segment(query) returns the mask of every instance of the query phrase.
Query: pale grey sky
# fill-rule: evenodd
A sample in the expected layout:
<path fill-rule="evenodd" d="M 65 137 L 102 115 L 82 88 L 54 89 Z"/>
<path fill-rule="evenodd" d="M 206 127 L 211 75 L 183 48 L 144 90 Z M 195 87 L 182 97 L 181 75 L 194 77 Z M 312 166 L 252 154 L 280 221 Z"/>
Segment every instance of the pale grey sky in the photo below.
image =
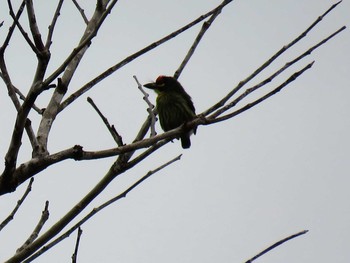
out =
<path fill-rule="evenodd" d="M 182 153 L 182 159 L 149 179 L 124 199 L 108 208 L 84 225 L 78 258 L 79 262 L 121 262 L 125 263 L 148 262 L 186 263 L 199 262 L 243 262 L 278 240 L 305 229 L 310 230 L 307 234 L 283 245 L 256 261 L 260 263 L 329 262 L 350 263 L 349 237 L 350 231 L 350 161 L 350 118 L 350 34 L 348 29 L 270 83 L 264 90 L 275 87 L 296 71 L 315 59 L 313 67 L 284 90 L 264 103 L 229 121 L 206 127 L 199 127 L 190 150 L 183 150 L 178 141 L 168 145 L 151 156 L 139 166 L 114 181 L 105 192 L 88 207 L 87 212 L 104 201 L 119 193 L 147 172 Z M 274 53 L 301 33 L 336 1 L 322 0 L 237 0 L 226 7 L 207 33 L 179 79 L 193 99 L 198 114 L 206 109 L 252 72 Z M 145 83 L 155 79 L 159 74 L 172 75 L 179 65 L 199 30 L 197 26 L 125 67 L 95 87 L 59 116 L 53 128 L 49 145 L 52 153 L 80 143 L 87 151 L 114 147 L 113 140 L 97 115 L 86 101 L 86 97 L 90 96 L 122 135 L 125 143 L 132 140 L 147 115 L 146 106 L 132 76 L 136 75 L 141 83 Z M 130 54 L 153 42 L 213 8 L 222 1 L 197 0 L 187 1 L 137 1 L 119 1 L 83 60 L 69 89 L 76 90 L 101 72 Z M 69 161 L 54 166 L 36 176 L 32 192 L 12 223 L 0 235 L 0 261 L 7 259 L 33 229 L 38 220 L 46 200 L 50 200 L 50 217 L 46 229 L 64 214 L 101 179 L 114 159 L 81 163 Z M 303 40 L 274 63 L 262 76 L 267 76 L 276 69 L 344 25 L 349 25 L 350 3 L 346 0 L 330 14 Z M 84 23 L 70 1 L 65 1 L 53 45 L 51 71 L 57 66 L 76 44 L 84 27 Z M 35 60 L 17 32 L 7 57 L 14 84 L 24 92 L 29 88 L 35 68 Z M 1 127 L 0 154 L 5 155 L 12 129 L 15 111 L 7 96 L 6 88 L 0 83 Z M 34 262 L 70 262 L 76 236 L 75 232 L 72 236 Z M 44 35 L 54 7 L 50 1 L 37 1 L 37 17 Z M 26 183 L 13 194 L 0 197 L 0 219 L 5 218 L 25 189 Z M 8 23 L 6 5 L 3 1 L 0 13 L 0 20 L 7 22 L 0 30 L 1 43 L 6 35 Z M 25 162 L 31 156 L 26 138 L 20 160 Z M 80 1 L 88 16 L 95 6 L 86 1 Z M 39 100 L 38 105 L 44 108 L 51 93 L 47 91 L 47 96 Z M 31 117 L 36 129 L 38 119 L 33 113 Z"/>

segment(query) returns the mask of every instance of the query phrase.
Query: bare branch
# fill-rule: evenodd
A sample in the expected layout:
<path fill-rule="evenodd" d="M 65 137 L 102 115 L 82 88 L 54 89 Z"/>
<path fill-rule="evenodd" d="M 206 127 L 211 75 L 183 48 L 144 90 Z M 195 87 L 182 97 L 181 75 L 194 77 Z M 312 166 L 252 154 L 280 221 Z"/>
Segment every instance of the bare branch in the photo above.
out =
<path fill-rule="evenodd" d="M 13 34 L 14 30 L 16 26 L 16 22 L 14 21 L 18 21 L 24 9 L 25 5 L 25 0 L 23 0 L 17 12 L 13 23 L 9 29 L 9 31 L 3 44 L 0 49 L 0 52 L 3 57 L 3 54 L 8 45 Z"/>
<path fill-rule="evenodd" d="M 84 9 L 81 8 L 79 4 L 76 0 L 72 0 L 74 4 L 80 13 L 86 25 L 87 23 L 88 25 L 89 20 L 87 18 L 85 14 Z"/>
<path fill-rule="evenodd" d="M 124 59 L 106 70 L 98 76 L 93 79 L 87 83 L 77 91 L 70 95 L 66 100 L 61 103 L 59 111 L 63 110 L 75 100 L 90 89 L 116 71 L 126 65 L 140 56 L 146 53 L 164 43 L 180 34 L 202 21 L 206 18 L 210 16 L 214 13 L 219 9 L 221 9 L 228 4 L 234 0 L 226 0 L 220 5 L 214 9 L 207 13 L 199 17 L 183 27 L 164 37 L 129 56 Z"/>
<path fill-rule="evenodd" d="M 260 103 L 279 92 L 280 91 L 289 84 L 295 80 L 307 70 L 311 68 L 314 62 L 311 62 L 302 69 L 301 70 L 296 72 L 291 76 L 284 82 L 276 88 L 274 89 L 270 92 L 256 100 L 233 112 L 218 118 L 208 118 L 207 120 L 207 124 L 211 124 L 223 121 L 231 118 L 255 106 Z"/>
<path fill-rule="evenodd" d="M 113 0 L 106 10 L 101 13 L 101 9 L 97 6 L 95 12 L 92 19 L 90 20 L 86 30 L 78 46 L 74 48 L 74 49 L 60 66 L 44 81 L 44 84 L 47 85 L 53 82 L 66 68 L 69 64 L 73 63 L 77 66 L 82 56 L 86 49 L 91 43 L 92 39 L 97 35 L 97 33 L 107 16 L 111 11 L 118 0 Z"/>
<path fill-rule="evenodd" d="M 340 0 L 339 2 L 333 5 L 322 15 L 317 18 L 308 28 L 292 41 L 286 45 L 284 46 L 269 59 L 264 63 L 249 76 L 238 84 L 235 88 L 228 93 L 224 98 L 204 112 L 202 114 L 206 116 L 222 106 L 235 94 L 247 83 L 255 77 L 266 68 L 281 55 L 307 35 L 319 22 L 321 22 L 324 17 L 340 3 L 342 2 Z"/>
<path fill-rule="evenodd" d="M 20 31 L 22 35 L 35 54 L 39 55 L 39 51 L 35 45 L 29 37 L 27 33 L 23 28 L 19 22 L 16 15 L 14 13 L 12 6 L 11 0 L 8 0 L 9 13 L 11 17 L 12 17 L 14 22 Z"/>
<path fill-rule="evenodd" d="M 83 232 L 80 226 L 78 229 L 77 236 L 77 238 L 74 252 L 72 256 L 72 263 L 76 263 L 77 261 L 78 247 L 79 249 L 80 239 Z"/>
<path fill-rule="evenodd" d="M 221 13 L 222 9 L 226 4 L 224 1 L 220 6 L 222 7 L 220 8 L 219 8 L 213 13 L 209 19 L 209 20 L 204 22 L 200 31 L 190 49 L 187 54 L 185 58 L 178 69 L 176 71 L 174 75 L 174 78 L 178 79 L 180 75 L 194 53 L 197 47 L 202 38 L 211 25 L 218 16 Z"/>
<path fill-rule="evenodd" d="M 13 88 L 16 94 L 18 94 L 19 98 L 23 101 L 25 101 L 26 97 L 24 95 L 19 89 L 14 86 L 13 87 Z M 44 110 L 39 108 L 34 104 L 33 103 L 32 107 L 37 113 L 41 115 L 42 114 Z M 17 111 L 19 108 L 18 106 Z"/>
<path fill-rule="evenodd" d="M 11 221 L 13 220 L 16 213 L 28 195 L 32 188 L 32 185 L 34 181 L 34 180 L 33 176 L 30 180 L 25 192 L 24 193 L 22 197 L 22 198 L 17 201 L 17 205 L 16 206 L 10 214 L 0 225 L 0 231 Z"/>
<path fill-rule="evenodd" d="M 43 209 L 41 217 L 40 219 L 32 234 L 30 236 L 21 247 L 17 249 L 16 253 L 18 253 L 22 251 L 28 247 L 29 245 L 33 243 L 38 236 L 42 228 L 48 219 L 49 217 L 49 213 L 48 209 L 49 203 L 50 202 L 46 201 L 44 211 Z"/>
<path fill-rule="evenodd" d="M 155 124 L 157 120 L 156 115 L 156 111 L 154 106 L 149 100 L 149 94 L 143 89 L 141 84 L 138 80 L 136 76 L 133 76 L 138 86 L 138 88 L 142 93 L 144 96 L 143 98 L 145 102 L 146 102 L 148 106 L 147 111 L 151 120 L 151 126 L 150 124 L 151 130 L 150 137 L 151 135 L 151 137 L 156 135 Z"/>
<path fill-rule="evenodd" d="M 306 234 L 308 231 L 309 230 L 304 230 L 300 232 L 292 235 L 281 240 L 268 247 L 268 248 L 264 250 L 255 256 L 245 262 L 246 263 L 250 263 L 254 261 L 256 259 L 269 252 L 275 248 L 290 240 L 302 235 Z"/>
<path fill-rule="evenodd" d="M 43 42 L 41 36 L 36 20 L 35 12 L 32 0 L 25 0 L 26 4 L 28 16 L 29 25 L 34 41 L 35 45 L 39 52 L 40 52 L 44 51 L 45 47 Z"/>
<path fill-rule="evenodd" d="M 67 91 L 70 82 L 81 60 L 89 46 L 92 40 L 96 35 L 103 22 L 118 0 L 113 0 L 106 10 L 101 10 L 97 4 L 93 17 L 89 22 L 81 39 L 79 44 L 71 53 L 61 66 L 58 67 L 41 85 L 48 85 L 60 74 L 64 71 L 63 77 L 58 79 L 59 83 L 53 94 L 41 121 L 38 130 L 38 145 L 39 143 L 38 155 L 44 155 L 48 154 L 47 146 L 49 133 L 56 117 L 59 112 L 58 109 L 63 98 Z"/>
<path fill-rule="evenodd" d="M 116 130 L 113 124 L 112 126 L 111 126 L 108 121 L 108 120 L 102 113 L 98 108 L 94 102 L 89 96 L 87 99 L 87 100 L 92 106 L 98 114 L 102 120 L 109 131 L 113 138 L 119 147 L 123 145 L 123 141 L 122 138 Z"/>
<path fill-rule="evenodd" d="M 57 7 L 50 25 L 49 24 L 48 30 L 49 28 L 48 33 L 45 46 L 46 49 L 49 50 L 52 43 L 52 39 L 55 26 L 57 21 L 60 14 L 60 11 L 62 7 L 63 3 L 64 0 L 59 0 Z"/>
<path fill-rule="evenodd" d="M 270 82 L 276 77 L 290 67 L 302 59 L 309 55 L 316 49 L 338 34 L 346 28 L 345 26 L 344 26 L 339 29 L 321 41 L 315 45 L 311 47 L 306 51 L 294 59 L 288 62 L 282 67 L 275 72 L 267 78 L 256 85 L 252 87 L 247 89 L 239 96 L 231 102 L 228 104 L 217 110 L 207 118 L 210 118 L 208 119 L 215 118 L 220 115 L 224 112 L 233 107 L 239 102 L 241 101 L 250 94 Z"/>
<path fill-rule="evenodd" d="M 171 160 L 155 169 L 150 171 L 145 175 L 120 194 L 112 198 L 94 209 L 72 227 L 60 236 L 42 248 L 25 261 L 23 262 L 26 263 L 31 262 L 38 257 L 56 245 L 66 238 L 78 228 L 79 228 L 86 222 L 102 210 L 107 207 L 119 200 L 126 197 L 128 193 L 129 193 L 147 179 L 157 172 L 163 169 L 176 161 L 180 160 L 182 155 L 179 155 Z"/>

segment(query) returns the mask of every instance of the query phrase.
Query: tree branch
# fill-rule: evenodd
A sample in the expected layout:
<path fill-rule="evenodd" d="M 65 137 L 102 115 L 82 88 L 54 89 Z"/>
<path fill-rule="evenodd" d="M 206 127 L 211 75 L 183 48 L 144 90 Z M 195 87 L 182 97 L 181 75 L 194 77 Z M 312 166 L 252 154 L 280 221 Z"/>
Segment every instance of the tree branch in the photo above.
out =
<path fill-rule="evenodd" d="M 22 198 L 17 201 L 17 205 L 16 206 L 10 214 L 0 225 L 0 231 L 11 221 L 13 220 L 16 213 L 28 195 L 32 188 L 32 185 L 34 181 L 34 178 L 31 178 L 29 183 L 26 189 L 26 190 L 23 195 Z"/>
<path fill-rule="evenodd" d="M 210 115 L 208 118 L 211 119 L 218 117 L 220 115 L 233 107 L 239 102 L 243 100 L 245 98 L 250 94 L 263 86 L 269 83 L 276 77 L 290 67 L 302 59 L 309 55 L 316 49 L 322 45 L 342 31 L 346 29 L 345 25 L 321 41 L 316 44 L 300 55 L 294 59 L 288 62 L 282 67 L 276 71 L 271 75 L 267 78 L 256 85 L 252 87 L 247 89 L 239 96 L 231 102 L 228 104 L 220 108 Z"/>
<path fill-rule="evenodd" d="M 234 0 L 226 0 L 220 5 L 214 9 L 203 15 L 194 20 L 188 24 L 166 36 L 155 42 L 138 51 L 119 62 L 106 70 L 98 76 L 93 79 L 87 83 L 77 91 L 70 95 L 66 100 L 61 103 L 59 111 L 61 111 L 64 109 L 79 97 L 89 90 L 101 81 L 103 80 L 119 69 L 131 62 L 140 56 L 146 53 L 164 43 L 187 30 L 200 22 L 214 13 L 219 9 L 221 9 L 228 4 Z"/>
<path fill-rule="evenodd" d="M 148 98 L 149 98 L 149 94 L 143 89 L 141 84 L 138 80 L 136 76 L 133 76 L 138 86 L 138 88 L 144 96 L 143 99 L 147 104 L 148 106 L 147 111 L 149 115 L 151 121 L 150 128 L 151 126 L 151 131 L 150 135 L 151 137 L 156 135 L 155 124 L 157 120 L 156 114 L 156 110 L 154 105 L 152 104 Z"/>
<path fill-rule="evenodd" d="M 46 201 L 44 211 L 43 209 L 41 217 L 40 219 L 32 234 L 30 236 L 21 247 L 17 249 L 16 253 L 19 253 L 24 250 L 31 244 L 33 243 L 38 236 L 42 228 L 48 219 L 49 217 L 49 213 L 48 209 L 49 203 L 50 202 Z"/>
<path fill-rule="evenodd" d="M 150 171 L 145 175 L 120 194 L 114 197 L 95 208 L 94 208 L 83 218 L 72 227 L 60 236 L 51 242 L 34 254 L 31 257 L 24 261 L 24 263 L 32 262 L 35 259 L 56 245 L 66 238 L 78 228 L 79 228 L 86 222 L 91 218 L 104 209 L 114 203 L 125 197 L 133 190 L 143 182 L 154 174 L 168 166 L 176 161 L 180 160 L 182 155 L 179 155 L 171 160 L 155 169 Z"/>
<path fill-rule="evenodd" d="M 300 232 L 292 235 L 281 240 L 268 247 L 268 248 L 264 250 L 255 256 L 245 262 L 246 263 L 251 263 L 256 259 L 269 252 L 275 248 L 290 240 L 302 235 L 306 234 L 308 231 L 309 230 L 304 230 Z"/>
<path fill-rule="evenodd" d="M 79 4 L 76 0 L 72 0 L 77 9 L 81 15 L 86 25 L 87 24 L 89 23 L 89 21 L 85 14 L 84 9 L 81 8 Z"/>
<path fill-rule="evenodd" d="M 123 145 L 123 141 L 122 138 L 116 130 L 114 126 L 115 125 L 110 125 L 107 118 L 106 118 L 98 108 L 94 102 L 89 96 L 87 99 L 87 100 L 94 109 L 98 114 L 102 120 L 109 131 L 113 138 L 119 147 Z"/>
<path fill-rule="evenodd" d="M 62 7 L 63 3 L 64 0 L 59 0 L 57 7 L 50 25 L 49 24 L 48 30 L 49 28 L 48 33 L 45 45 L 45 47 L 48 51 L 50 48 L 52 43 L 52 39 L 55 26 L 57 21 L 60 14 L 60 11 Z"/>
<path fill-rule="evenodd" d="M 224 8 L 228 1 L 224 1 L 216 10 L 211 16 L 208 21 L 204 22 L 200 31 L 191 47 L 188 52 L 186 56 L 180 66 L 176 71 L 174 75 L 174 78 L 178 79 L 183 70 L 187 64 L 194 53 L 199 43 L 206 32 L 217 17 L 218 17 L 222 10 Z"/>
<path fill-rule="evenodd" d="M 222 106 L 235 94 L 246 84 L 260 73 L 265 69 L 274 61 L 281 55 L 286 51 L 293 46 L 303 38 L 320 22 L 321 22 L 324 17 L 338 5 L 338 4 L 342 2 L 340 0 L 339 2 L 333 5 L 323 14 L 316 19 L 308 28 L 292 41 L 286 45 L 284 46 L 278 51 L 269 59 L 265 62 L 249 76 L 238 84 L 234 89 L 229 92 L 226 96 L 203 113 L 206 116 Z"/>
<path fill-rule="evenodd" d="M 80 226 L 78 229 L 76 243 L 74 252 L 72 256 L 72 263 L 76 263 L 77 261 L 78 247 L 79 249 L 80 239 L 83 232 Z"/>

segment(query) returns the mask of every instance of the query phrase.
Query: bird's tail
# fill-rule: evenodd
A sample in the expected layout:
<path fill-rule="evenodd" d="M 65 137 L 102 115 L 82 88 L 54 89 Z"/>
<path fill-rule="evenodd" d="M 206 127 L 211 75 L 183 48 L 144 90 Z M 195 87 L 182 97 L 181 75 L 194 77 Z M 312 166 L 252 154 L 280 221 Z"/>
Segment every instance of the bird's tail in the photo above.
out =
<path fill-rule="evenodd" d="M 181 136 L 181 144 L 183 149 L 185 149 L 190 148 L 191 144 L 190 137 L 190 133 L 188 133 Z"/>

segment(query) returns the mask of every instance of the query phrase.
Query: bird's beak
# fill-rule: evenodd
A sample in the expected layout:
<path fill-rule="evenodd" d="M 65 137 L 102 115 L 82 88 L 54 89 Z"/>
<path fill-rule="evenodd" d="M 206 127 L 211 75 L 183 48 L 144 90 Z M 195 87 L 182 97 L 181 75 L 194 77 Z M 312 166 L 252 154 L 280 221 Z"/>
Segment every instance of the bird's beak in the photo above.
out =
<path fill-rule="evenodd" d="M 150 89 L 154 89 L 158 86 L 154 83 L 148 83 L 144 85 L 143 86 Z"/>

